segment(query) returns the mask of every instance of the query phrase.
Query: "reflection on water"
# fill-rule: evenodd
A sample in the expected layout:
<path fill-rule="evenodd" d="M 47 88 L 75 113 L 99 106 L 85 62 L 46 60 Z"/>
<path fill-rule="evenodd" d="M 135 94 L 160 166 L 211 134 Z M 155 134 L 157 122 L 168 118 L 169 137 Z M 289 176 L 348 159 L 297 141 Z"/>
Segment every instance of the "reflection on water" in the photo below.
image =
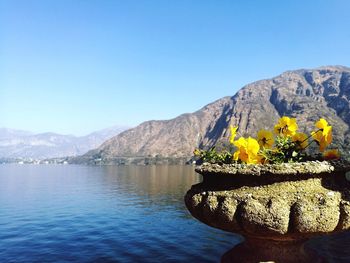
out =
<path fill-rule="evenodd" d="M 314 238 L 306 242 L 277 242 L 265 240 L 249 240 L 235 246 L 222 255 L 221 262 L 225 263 L 237 262 L 241 263 L 272 262 L 295 263 L 306 263 L 310 262 L 315 263 L 322 263 L 326 262 L 331 263 L 346 263 L 350 262 L 350 253 L 349 249 L 350 245 L 350 233 L 340 233 L 332 235 Z"/>
<path fill-rule="evenodd" d="M 312 248 L 316 250 L 318 254 L 324 258 L 330 263 L 350 263 L 350 233 L 343 232 L 345 233 L 341 233 L 333 235 L 320 237 L 312 239 L 308 244 Z"/>
<path fill-rule="evenodd" d="M 247 263 L 268 262 L 298 263 L 326 263 L 325 259 L 321 257 L 312 249 L 309 246 L 305 245 L 303 241 L 299 242 L 281 242 L 261 239 L 261 240 L 256 239 L 254 240 L 247 240 L 244 242 L 239 244 L 227 252 L 223 255 L 221 261 L 222 263 L 241 262 Z"/>
<path fill-rule="evenodd" d="M 183 197 L 192 184 L 198 183 L 200 179 L 191 166 L 107 166 L 103 167 L 81 166 L 62 166 L 0 165 L 0 262 L 48 262 L 59 261 L 82 262 L 219 262 L 224 253 L 234 263 L 237 255 L 229 252 L 236 245 L 241 241 L 239 236 L 208 227 L 191 217 L 184 206 Z M 334 237 L 315 239 L 309 244 L 330 262 L 350 262 L 350 234 L 341 234 Z M 254 254 L 256 251 L 248 251 L 247 254 Z"/>
<path fill-rule="evenodd" d="M 192 218 L 186 210 L 183 200 L 184 194 L 192 184 L 196 183 L 200 180 L 191 166 L 112 166 L 100 167 L 78 166 L 33 166 L 1 165 L 0 173 L 0 262 L 14 261 L 19 262 L 66 261 L 139 262 L 217 262 L 223 253 L 238 242 L 237 236 L 207 227 Z"/>

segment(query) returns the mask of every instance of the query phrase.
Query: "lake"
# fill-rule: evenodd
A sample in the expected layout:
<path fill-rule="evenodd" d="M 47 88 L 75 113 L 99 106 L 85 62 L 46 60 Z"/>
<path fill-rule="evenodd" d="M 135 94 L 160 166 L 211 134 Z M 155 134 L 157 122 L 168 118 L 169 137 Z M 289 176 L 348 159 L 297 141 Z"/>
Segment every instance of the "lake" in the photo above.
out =
<path fill-rule="evenodd" d="M 45 165 L 0 165 L 0 262 L 219 262 L 222 255 L 243 240 L 239 236 L 211 228 L 192 218 L 184 206 L 183 197 L 191 185 L 200 181 L 200 176 L 195 173 L 193 166 L 103 166 Z M 350 262 L 350 254 L 347 250 L 350 246 L 350 234 L 341 234 L 335 237 L 314 240 L 312 245 L 331 262 Z"/>
<path fill-rule="evenodd" d="M 183 197 L 191 185 L 200 181 L 192 166 L 117 166 L 29 165 L 0 165 L 0 262 L 51 262 L 55 261 L 86 262 L 217 262 L 224 253 L 240 241 L 238 236 L 211 228 L 192 218 L 184 206 Z"/>

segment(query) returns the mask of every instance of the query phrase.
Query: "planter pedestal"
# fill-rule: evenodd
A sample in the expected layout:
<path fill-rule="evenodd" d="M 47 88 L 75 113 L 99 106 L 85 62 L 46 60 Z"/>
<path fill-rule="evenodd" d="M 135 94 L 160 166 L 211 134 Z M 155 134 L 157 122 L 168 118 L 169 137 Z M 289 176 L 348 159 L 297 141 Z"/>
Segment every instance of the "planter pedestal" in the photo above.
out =
<path fill-rule="evenodd" d="M 243 235 L 247 241 L 232 250 L 242 255 L 248 250 L 250 250 L 246 257 L 261 257 L 261 261 L 266 261 L 264 254 L 268 250 L 276 257 L 280 257 L 277 262 L 301 262 L 303 256 L 306 261 L 308 256 L 304 251 L 302 244 L 310 237 L 344 231 L 350 229 L 350 185 L 345 176 L 346 172 L 350 170 L 350 163 L 343 161 L 323 162 L 313 161 L 312 162 L 272 165 L 248 165 L 238 164 L 222 165 L 205 163 L 195 169 L 203 176 L 203 182 L 192 187 L 185 196 L 185 202 L 188 209 L 194 217 L 207 225 L 227 231 Z M 289 255 L 292 261 L 287 261 L 282 255 Z M 228 258 L 227 253 L 222 259 Z"/>
<path fill-rule="evenodd" d="M 324 263 L 327 261 L 319 256 L 314 250 L 307 246 L 304 241 L 290 242 L 281 242 L 269 240 L 248 239 L 243 242 L 239 244 L 224 254 L 221 259 L 221 263 L 230 263 L 235 262 L 246 263 L 269 262 L 296 263 L 294 262 L 303 263 Z"/>

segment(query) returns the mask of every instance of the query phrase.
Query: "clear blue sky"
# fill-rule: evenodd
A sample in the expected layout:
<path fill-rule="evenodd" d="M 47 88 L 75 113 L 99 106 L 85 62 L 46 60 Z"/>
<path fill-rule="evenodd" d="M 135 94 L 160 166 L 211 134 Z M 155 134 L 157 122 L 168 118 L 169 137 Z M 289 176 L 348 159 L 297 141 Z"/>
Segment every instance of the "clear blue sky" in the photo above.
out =
<path fill-rule="evenodd" d="M 80 135 L 117 124 L 133 126 L 150 119 L 169 119 L 186 112 L 192 112 L 211 102 L 224 96 L 231 96 L 245 84 L 264 78 L 269 78 L 291 69 L 310 68 L 326 65 L 341 65 L 350 66 L 350 1 L 342 0 L 324 1 L 320 0 L 268 1 L 253 0 L 249 1 L 159 0 L 104 1 L 54 0 L 32 1 L 0 0 L 0 127 L 23 129 L 38 132 L 50 131 Z"/>

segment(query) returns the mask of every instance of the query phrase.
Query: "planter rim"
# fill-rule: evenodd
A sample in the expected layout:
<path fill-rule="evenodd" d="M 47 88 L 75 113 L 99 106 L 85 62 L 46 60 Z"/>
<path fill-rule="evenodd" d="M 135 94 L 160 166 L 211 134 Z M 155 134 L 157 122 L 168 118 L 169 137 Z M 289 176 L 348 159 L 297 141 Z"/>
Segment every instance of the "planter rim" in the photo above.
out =
<path fill-rule="evenodd" d="M 343 173 L 350 171 L 350 162 L 345 160 L 339 159 L 341 160 L 321 161 L 310 161 L 293 163 L 271 164 L 218 164 L 204 163 L 196 167 L 195 170 L 198 173 L 204 175 L 211 175 L 215 176 L 215 174 L 228 175 L 249 175 L 253 176 L 274 175 L 306 175 L 311 174 L 316 175 L 320 174 Z"/>

